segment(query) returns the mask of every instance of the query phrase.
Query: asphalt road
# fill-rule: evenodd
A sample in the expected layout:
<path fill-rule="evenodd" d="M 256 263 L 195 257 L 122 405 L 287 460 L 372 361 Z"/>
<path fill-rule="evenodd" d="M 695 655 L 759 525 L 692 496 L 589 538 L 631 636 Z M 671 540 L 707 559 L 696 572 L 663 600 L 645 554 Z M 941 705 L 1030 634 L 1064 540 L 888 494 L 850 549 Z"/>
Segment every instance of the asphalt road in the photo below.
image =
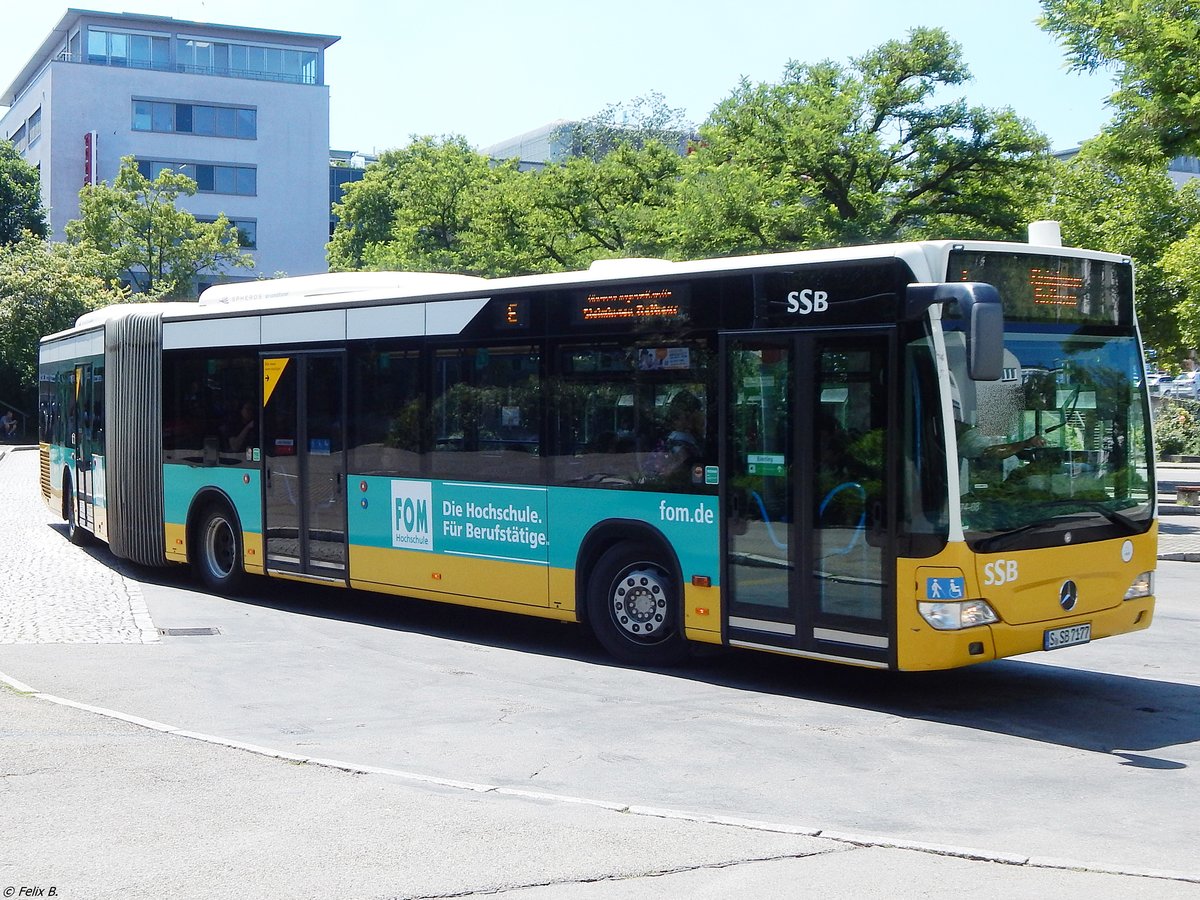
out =
<path fill-rule="evenodd" d="M 9 643 L 0 646 L 0 673 L 44 695 L 145 720 L 135 723 L 0 689 L 0 886 L 60 886 L 58 896 L 459 896 L 509 890 L 514 897 L 718 896 L 823 892 L 832 896 L 960 896 L 965 893 L 1063 897 L 1200 896 L 1200 857 L 1192 824 L 1200 801 L 1200 614 L 1193 563 L 1161 563 L 1156 624 L 1147 632 L 954 672 L 899 676 L 746 653 L 712 653 L 670 672 L 616 667 L 574 627 L 434 604 L 263 581 L 237 600 L 204 594 L 183 571 L 126 568 L 100 548 L 72 548 L 48 517 L 21 528 L 0 528 L 0 554 L 37 540 L 58 595 L 87 598 L 100 578 L 105 594 L 144 604 L 156 628 L 214 629 L 215 634 L 89 642 Z M 10 570 L 6 596 L 10 606 L 23 595 Z"/>

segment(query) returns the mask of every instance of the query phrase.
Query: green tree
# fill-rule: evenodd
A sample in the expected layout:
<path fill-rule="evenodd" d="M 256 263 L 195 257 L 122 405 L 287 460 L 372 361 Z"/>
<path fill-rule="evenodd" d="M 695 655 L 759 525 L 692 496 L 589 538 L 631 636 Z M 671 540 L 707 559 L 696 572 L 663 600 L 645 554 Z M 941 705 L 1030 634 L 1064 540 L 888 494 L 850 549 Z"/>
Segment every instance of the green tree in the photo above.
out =
<path fill-rule="evenodd" d="M 941 93 L 970 79 L 960 48 L 941 29 L 917 28 L 903 41 L 890 41 L 846 66 L 827 61 L 812 65 L 790 62 L 779 84 L 752 84 L 746 81 L 713 111 L 685 168 L 675 225 L 676 239 L 685 255 L 736 250 L 748 252 L 953 234 L 964 237 L 1009 237 L 1018 235 L 1048 173 L 1047 140 L 1011 111 L 971 107 L 962 99 L 941 100 Z"/>
<path fill-rule="evenodd" d="M 0 398 L 30 412 L 36 399 L 38 350 L 40 337 L 71 327 L 80 315 L 93 309 L 128 298 L 121 288 L 114 288 L 106 278 L 107 263 L 94 251 L 61 243 L 49 243 L 27 232 L 18 242 L 0 249 Z"/>
<path fill-rule="evenodd" d="M 1158 148 L 1167 158 L 1183 153 L 1193 153 L 1200 145 L 1200 19 L 1200 3 L 1195 0 L 1042 0 L 1041 26 L 1064 42 L 1071 69 L 1093 72 L 1105 67 L 1114 71 L 1117 89 L 1109 101 L 1116 114 L 1113 129 L 1122 139 L 1117 148 L 1129 156 L 1136 156 L 1146 147 Z"/>
<path fill-rule="evenodd" d="M 80 193 L 80 218 L 67 224 L 67 237 L 75 244 L 101 253 L 109 262 L 112 277 L 127 273 L 139 291 L 153 298 L 194 296 L 196 277 L 202 272 L 251 267 L 254 259 L 241 251 L 238 231 L 222 213 L 214 223 L 200 223 L 193 214 L 175 206 L 179 196 L 192 196 L 198 189 L 194 180 L 165 168 L 152 181 L 139 172 L 134 157 L 124 157 L 114 183 L 86 186 Z"/>
<path fill-rule="evenodd" d="M 332 270 L 379 269 L 474 272 L 474 260 L 464 252 L 463 239 L 470 226 L 479 195 L 496 180 L 485 157 L 473 151 L 461 136 L 438 138 L 428 137 L 414 138 L 408 147 L 383 153 L 377 163 L 370 165 L 363 180 L 346 185 L 343 202 L 334 206 L 339 220 L 328 248 L 329 263 Z"/>
<path fill-rule="evenodd" d="M 667 222 L 682 158 L 674 150 L 652 141 L 639 150 L 624 142 L 596 161 L 583 157 L 573 157 L 538 172 L 508 173 L 499 190 L 481 199 L 481 205 L 469 243 L 480 270 L 492 274 L 511 274 L 504 261 L 511 253 L 523 272 L 584 268 L 596 259 L 667 253 Z"/>
<path fill-rule="evenodd" d="M 1055 183 L 1038 217 L 1058 219 L 1062 224 L 1065 244 L 1126 255 L 1134 259 L 1139 320 L 1144 340 L 1169 358 L 1178 354 L 1182 344 L 1195 344 L 1180 333 L 1180 318 L 1189 295 L 1185 285 L 1166 268 L 1164 255 L 1200 221 L 1200 205 L 1195 188 L 1177 189 L 1166 173 L 1166 160 L 1155 152 L 1143 161 L 1119 161 L 1112 153 L 1113 138 L 1108 136 L 1086 143 L 1077 156 L 1055 166 Z"/>
<path fill-rule="evenodd" d="M 1190 348 L 1200 347 L 1200 223 L 1194 219 L 1186 234 L 1164 251 L 1160 266 L 1168 287 L 1175 293 L 1176 301 L 1173 311 L 1175 315 L 1178 329 L 1178 346 Z M 1169 352 L 1174 348 L 1171 344 L 1164 348 Z"/>
<path fill-rule="evenodd" d="M 21 240 L 23 233 L 28 232 L 38 237 L 47 237 L 48 228 L 40 197 L 40 177 L 37 169 L 23 160 L 10 141 L 0 139 L 0 246 L 11 245 Z"/>

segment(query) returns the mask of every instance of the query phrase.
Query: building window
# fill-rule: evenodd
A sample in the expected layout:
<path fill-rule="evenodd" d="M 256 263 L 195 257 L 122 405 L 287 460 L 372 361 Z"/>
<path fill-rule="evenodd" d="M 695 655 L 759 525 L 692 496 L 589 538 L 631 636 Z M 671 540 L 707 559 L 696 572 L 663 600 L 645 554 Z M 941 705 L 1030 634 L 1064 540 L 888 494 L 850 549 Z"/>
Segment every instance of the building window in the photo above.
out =
<path fill-rule="evenodd" d="M 13 134 L 10 139 L 16 150 L 20 151 L 24 149 L 27 142 L 27 127 L 24 120 Z"/>
<path fill-rule="evenodd" d="M 259 80 L 271 80 L 302 84 L 317 84 L 317 52 L 273 46 L 217 42 L 202 39 L 186 38 L 179 41 L 179 67 L 181 71 L 220 75 Z"/>
<path fill-rule="evenodd" d="M 1181 156 L 1173 159 L 1168 167 L 1175 171 L 1191 173 L 1195 174 L 1200 172 L 1200 158 L 1193 156 Z"/>
<path fill-rule="evenodd" d="M 203 164 L 156 160 L 137 160 L 138 170 L 146 179 L 154 180 L 162 170 L 170 170 L 196 180 L 198 193 L 232 194 L 242 196 L 257 196 L 256 171 L 255 167 L 212 164 Z"/>
<path fill-rule="evenodd" d="M 257 136 L 257 111 L 252 108 L 218 106 L 161 101 L 133 100 L 132 130 L 168 133 L 182 133 L 254 140 Z"/>
<path fill-rule="evenodd" d="M 148 69 L 166 69 L 170 67 L 170 44 L 167 36 L 103 30 L 89 27 L 87 39 L 87 61 L 92 64 Z"/>
<path fill-rule="evenodd" d="M 230 223 L 237 229 L 239 246 L 243 249 L 257 249 L 257 221 L 250 219 L 238 219 L 227 217 Z M 217 221 L 215 217 L 207 216 L 196 216 L 197 221 L 203 223 L 210 224 Z"/>
<path fill-rule="evenodd" d="M 40 136 L 42 111 L 40 107 L 29 116 L 27 123 L 27 127 L 28 143 L 31 145 Z"/>

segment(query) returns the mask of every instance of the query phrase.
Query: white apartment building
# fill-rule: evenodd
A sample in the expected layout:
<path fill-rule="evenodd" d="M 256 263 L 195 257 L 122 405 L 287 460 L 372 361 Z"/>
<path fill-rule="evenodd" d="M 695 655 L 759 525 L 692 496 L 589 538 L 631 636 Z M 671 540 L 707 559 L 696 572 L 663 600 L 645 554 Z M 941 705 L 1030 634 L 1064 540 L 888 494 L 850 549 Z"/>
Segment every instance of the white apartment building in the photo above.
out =
<path fill-rule="evenodd" d="M 12 140 L 26 160 L 40 169 L 43 197 L 54 239 L 64 239 L 66 222 L 79 216 L 78 193 L 84 184 L 113 181 L 123 156 L 135 156 L 142 172 L 151 178 L 167 166 L 197 180 L 199 191 L 179 204 L 204 221 L 223 213 L 239 226 L 246 250 L 255 258 L 255 268 L 234 270 L 234 280 L 276 274 L 301 275 L 326 271 L 325 247 L 329 224 L 329 92 L 324 80 L 324 53 L 339 37 L 184 21 L 168 17 L 69 9 L 0 97 L 0 105 L 9 108 L 0 120 L 0 136 Z"/>

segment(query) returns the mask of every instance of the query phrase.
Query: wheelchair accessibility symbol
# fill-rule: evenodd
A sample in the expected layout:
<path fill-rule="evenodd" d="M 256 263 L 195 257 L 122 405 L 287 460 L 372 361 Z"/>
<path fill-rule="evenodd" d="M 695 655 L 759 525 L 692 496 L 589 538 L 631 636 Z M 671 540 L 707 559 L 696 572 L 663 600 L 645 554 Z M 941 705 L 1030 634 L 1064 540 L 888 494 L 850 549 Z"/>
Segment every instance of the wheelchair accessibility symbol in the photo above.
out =
<path fill-rule="evenodd" d="M 965 594 L 965 579 L 960 577 L 952 577 L 948 578 L 927 578 L 926 583 L 926 596 L 928 600 L 955 600 L 962 599 Z"/>

